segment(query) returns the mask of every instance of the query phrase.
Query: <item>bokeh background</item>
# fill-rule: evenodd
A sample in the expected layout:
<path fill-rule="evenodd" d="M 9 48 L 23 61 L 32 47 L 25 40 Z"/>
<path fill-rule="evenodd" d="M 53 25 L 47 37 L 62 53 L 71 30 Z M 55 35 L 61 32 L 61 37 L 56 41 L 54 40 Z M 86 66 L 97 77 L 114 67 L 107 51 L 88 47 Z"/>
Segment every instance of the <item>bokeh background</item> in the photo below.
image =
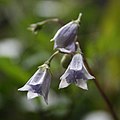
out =
<path fill-rule="evenodd" d="M 27 100 L 26 92 L 18 92 L 17 89 L 24 85 L 27 81 L 34 73 L 37 69 L 38 66 L 44 63 L 54 51 L 53 50 L 53 43 L 50 42 L 50 40 L 61 26 L 56 23 L 52 23 L 46 24 L 38 34 L 34 35 L 31 31 L 27 30 L 27 28 L 30 24 L 34 23 L 50 18 L 59 18 L 66 23 L 76 18 L 81 11 L 83 14 L 81 21 L 81 24 L 78 36 L 79 36 L 79 41 L 83 52 L 90 66 L 96 75 L 101 86 L 109 98 L 112 103 L 117 114 L 120 118 L 120 49 L 120 0 L 52 0 L 0 0 L 0 120 L 68 120 L 105 120 L 112 120 L 109 110 L 106 105 L 104 101 L 92 80 L 88 81 L 89 90 L 85 91 L 72 85 L 65 89 L 58 90 L 58 88 L 60 81 L 59 77 L 62 75 L 65 70 L 60 64 L 60 62 L 62 55 L 57 56 L 51 63 L 51 71 L 53 74 L 50 92 L 49 95 L 49 105 L 46 105 L 43 100 L 42 97 L 31 100 Z"/>

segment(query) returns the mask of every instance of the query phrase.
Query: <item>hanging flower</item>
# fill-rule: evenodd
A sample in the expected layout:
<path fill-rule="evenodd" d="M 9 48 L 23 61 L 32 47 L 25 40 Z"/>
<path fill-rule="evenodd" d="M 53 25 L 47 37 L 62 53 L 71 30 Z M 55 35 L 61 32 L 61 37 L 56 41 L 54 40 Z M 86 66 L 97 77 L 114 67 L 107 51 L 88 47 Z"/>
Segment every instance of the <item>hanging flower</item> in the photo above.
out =
<path fill-rule="evenodd" d="M 41 22 L 37 23 L 35 23 L 30 25 L 28 28 L 28 30 L 32 31 L 34 34 L 37 34 L 40 29 L 42 29 L 43 23 Z"/>
<path fill-rule="evenodd" d="M 39 68 L 36 72 L 30 79 L 22 88 L 18 89 L 20 91 L 28 91 L 27 96 L 28 99 L 30 99 L 34 98 L 38 96 L 43 96 L 44 99 L 47 104 L 48 104 L 48 93 L 50 88 L 51 76 L 49 69 L 49 66 L 47 64 L 43 64 L 43 65 L 39 67 Z"/>
<path fill-rule="evenodd" d="M 79 24 L 81 16 L 81 14 L 80 14 L 77 20 L 73 21 L 70 22 L 59 29 L 51 41 L 54 41 L 54 49 L 58 49 L 60 51 L 64 53 L 70 53 L 75 52 L 76 48 L 75 50 L 75 44 L 77 36 L 78 28 L 79 28 Z"/>
<path fill-rule="evenodd" d="M 91 75 L 90 75 L 85 66 L 83 62 L 83 59 L 81 54 L 78 53 L 74 55 L 71 62 L 70 63 L 67 69 L 63 75 L 62 75 L 60 79 L 61 79 L 61 81 L 59 87 L 60 88 L 64 88 L 68 86 L 69 84 L 73 83 L 77 85 L 79 87 L 83 89 L 87 89 L 85 90 L 89 89 L 87 87 L 87 80 L 92 79 L 93 79 L 95 78 Z"/>

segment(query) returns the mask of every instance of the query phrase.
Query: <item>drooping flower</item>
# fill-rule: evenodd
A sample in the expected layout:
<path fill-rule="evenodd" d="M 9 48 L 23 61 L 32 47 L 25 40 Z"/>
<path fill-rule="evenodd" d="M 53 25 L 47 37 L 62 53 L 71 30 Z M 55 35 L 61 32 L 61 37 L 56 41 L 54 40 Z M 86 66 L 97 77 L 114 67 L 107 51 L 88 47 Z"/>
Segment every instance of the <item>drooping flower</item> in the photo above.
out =
<path fill-rule="evenodd" d="M 35 73 L 29 80 L 22 88 L 18 89 L 20 91 L 28 91 L 27 96 L 28 99 L 30 99 L 34 98 L 38 96 L 43 96 L 44 99 L 47 104 L 48 104 L 48 95 L 50 87 L 51 79 L 51 75 L 49 70 L 49 66 L 47 64 L 43 64 L 43 65 L 39 67 L 39 68 Z"/>
<path fill-rule="evenodd" d="M 94 76 L 90 75 L 85 66 L 83 62 L 83 59 L 81 54 L 78 53 L 74 55 L 67 69 L 63 75 L 62 75 L 60 79 L 61 79 L 61 81 L 59 87 L 60 88 L 64 88 L 71 84 L 72 83 L 76 84 L 77 86 L 83 89 L 87 89 L 86 90 L 88 89 L 87 84 L 87 80 L 92 79 L 94 79 Z"/>
<path fill-rule="evenodd" d="M 78 28 L 79 28 L 79 24 L 81 16 L 81 14 L 80 14 L 77 20 L 73 21 L 70 22 L 59 29 L 51 41 L 54 41 L 54 49 L 58 49 L 60 51 L 64 53 L 70 53 L 75 52 L 76 48 L 75 50 L 75 44 L 77 36 Z"/>
<path fill-rule="evenodd" d="M 28 30 L 32 31 L 34 34 L 37 34 L 39 30 L 42 28 L 43 25 L 41 21 L 40 23 L 35 23 L 30 25 L 30 26 L 28 27 Z M 41 24 L 40 24 L 41 23 Z"/>

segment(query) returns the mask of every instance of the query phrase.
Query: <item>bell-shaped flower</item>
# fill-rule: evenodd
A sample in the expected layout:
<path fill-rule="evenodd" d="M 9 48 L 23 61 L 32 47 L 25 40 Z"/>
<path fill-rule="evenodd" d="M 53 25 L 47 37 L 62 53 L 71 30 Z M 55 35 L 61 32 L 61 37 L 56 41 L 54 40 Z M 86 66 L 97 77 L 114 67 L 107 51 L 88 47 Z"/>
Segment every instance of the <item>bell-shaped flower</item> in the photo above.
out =
<path fill-rule="evenodd" d="M 87 84 L 87 80 L 92 79 L 94 79 L 94 76 L 90 75 L 85 66 L 83 62 L 83 59 L 81 54 L 78 53 L 74 55 L 67 69 L 63 75 L 62 75 L 60 79 L 61 79 L 61 81 L 59 87 L 60 88 L 64 88 L 68 86 L 69 84 L 73 83 L 77 85 L 79 87 L 83 89 L 87 89 L 86 90 L 88 89 Z"/>
<path fill-rule="evenodd" d="M 59 29 L 51 41 L 54 41 L 54 49 L 58 49 L 60 51 L 64 53 L 70 53 L 75 52 L 76 48 L 75 50 L 75 44 L 78 30 L 79 26 L 80 18 L 81 18 L 81 14 L 80 14 L 77 20 L 73 21 L 70 22 Z"/>
<path fill-rule="evenodd" d="M 38 96 L 43 96 L 44 99 L 47 104 L 48 104 L 48 95 L 50 87 L 51 79 L 51 75 L 49 70 L 49 66 L 47 64 L 43 64 L 43 65 L 39 67 L 39 68 L 35 73 L 29 80 L 22 88 L 18 89 L 20 91 L 28 91 L 27 96 L 28 99 L 30 99 L 34 98 Z"/>

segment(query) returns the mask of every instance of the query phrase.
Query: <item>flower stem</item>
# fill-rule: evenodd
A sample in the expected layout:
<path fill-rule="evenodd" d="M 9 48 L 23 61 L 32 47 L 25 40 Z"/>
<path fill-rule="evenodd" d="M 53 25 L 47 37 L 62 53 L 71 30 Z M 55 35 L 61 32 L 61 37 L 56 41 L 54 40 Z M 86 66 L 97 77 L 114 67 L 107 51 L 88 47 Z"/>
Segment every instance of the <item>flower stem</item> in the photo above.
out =
<path fill-rule="evenodd" d="M 82 14 L 83 13 L 79 13 L 79 15 L 77 19 L 76 21 L 75 19 L 75 22 L 80 23 L 81 18 Z"/>
<path fill-rule="evenodd" d="M 38 26 L 42 24 L 45 24 L 51 22 L 55 22 L 61 25 L 62 27 L 64 25 L 63 21 L 57 18 L 52 18 L 50 19 L 49 19 L 36 23 Z"/>
<path fill-rule="evenodd" d="M 50 67 L 50 64 L 52 60 L 59 52 L 60 51 L 57 51 L 53 53 L 50 57 L 45 63 L 46 65 L 47 63 Z"/>
<path fill-rule="evenodd" d="M 105 93 L 102 89 L 97 79 L 96 78 L 95 76 L 94 82 L 100 93 L 107 105 L 110 111 L 112 116 L 113 116 L 114 120 L 119 120 L 113 108 L 113 106 L 109 99 Z M 86 66 L 87 67 L 89 72 L 90 72 L 90 74 L 94 76 L 94 75 L 86 60 L 84 57 L 84 62 Z"/>

